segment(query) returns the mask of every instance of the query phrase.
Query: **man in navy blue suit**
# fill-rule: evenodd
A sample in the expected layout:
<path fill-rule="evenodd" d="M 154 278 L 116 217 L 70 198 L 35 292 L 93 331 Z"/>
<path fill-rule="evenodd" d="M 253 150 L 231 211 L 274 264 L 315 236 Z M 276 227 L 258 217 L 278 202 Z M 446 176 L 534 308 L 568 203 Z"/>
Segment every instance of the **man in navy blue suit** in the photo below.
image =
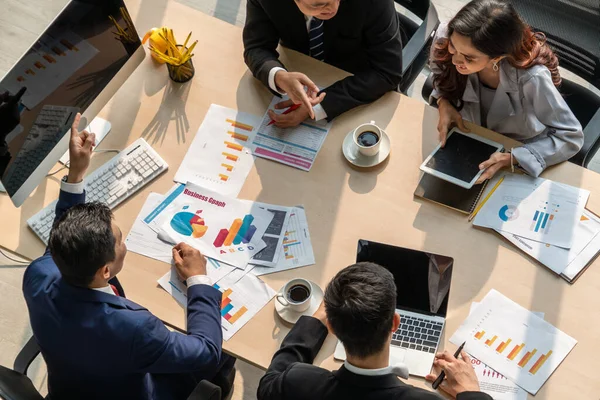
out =
<path fill-rule="evenodd" d="M 222 338 L 220 310 L 221 294 L 206 275 L 206 260 L 198 251 L 182 243 L 173 248 L 173 255 L 178 273 L 188 285 L 187 335 L 169 331 L 160 320 L 143 307 L 127 299 L 116 276 L 122 269 L 126 251 L 123 234 L 113 220 L 111 211 L 107 206 L 96 203 L 85 204 L 83 179 L 90 162 L 94 140 L 94 134 L 76 131 L 80 118 L 79 113 L 73 122 L 69 147 L 70 159 L 69 173 L 63 180 L 56 210 L 56 219 L 45 254 L 31 263 L 24 274 L 23 289 L 34 334 L 48 367 L 49 396 L 54 399 L 185 399 L 201 379 L 212 380 L 227 390 L 231 387 L 235 359 L 222 353 Z"/>

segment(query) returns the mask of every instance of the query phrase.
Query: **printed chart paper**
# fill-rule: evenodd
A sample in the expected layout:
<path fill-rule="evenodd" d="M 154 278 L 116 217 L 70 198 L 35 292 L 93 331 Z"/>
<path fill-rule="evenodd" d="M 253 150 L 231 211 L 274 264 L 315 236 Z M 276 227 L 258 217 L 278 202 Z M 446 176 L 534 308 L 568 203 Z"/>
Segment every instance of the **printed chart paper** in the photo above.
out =
<path fill-rule="evenodd" d="M 562 274 L 587 248 L 591 246 L 591 253 L 581 259 L 580 265 L 579 269 L 583 268 L 600 249 L 600 242 L 598 242 L 600 230 L 600 219 L 585 209 L 573 233 L 573 243 L 571 249 L 566 249 L 559 247 L 542 243 L 532 240 L 520 237 L 516 235 L 500 231 L 498 232 L 517 247 L 539 261 L 557 274 Z"/>
<path fill-rule="evenodd" d="M 271 120 L 267 112 L 265 113 L 255 138 L 252 144 L 254 155 L 264 158 L 272 160 L 306 171 L 310 170 L 323 144 L 333 123 L 323 120 L 318 122 L 307 120 L 295 127 L 291 128 L 279 128 L 274 125 L 268 125 Z M 287 96 L 280 98 L 275 96 L 268 107 L 278 113 L 284 112 L 286 110 L 275 110 L 274 107 L 276 103 L 286 100 Z"/>
<path fill-rule="evenodd" d="M 256 204 L 261 208 L 270 212 L 273 214 L 273 218 L 262 238 L 266 245 L 266 247 L 253 257 L 250 263 L 253 265 L 260 265 L 272 268 L 276 266 L 280 258 L 283 248 L 283 244 L 285 237 L 285 228 L 287 227 L 291 212 L 291 208 L 263 203 L 257 202 Z M 250 203 L 250 201 L 243 201 Z"/>
<path fill-rule="evenodd" d="M 255 274 L 259 276 L 305 266 L 315 264 L 315 258 L 310 237 L 305 210 L 300 205 L 292 208 L 288 224 L 284 234 L 284 239 L 281 245 L 282 252 L 278 262 L 274 268 L 257 266 L 251 271 Z"/>
<path fill-rule="evenodd" d="M 561 247 L 568 249 L 572 247 L 575 229 L 589 197 L 589 191 L 573 188 L 573 190 L 562 184 L 540 178 L 534 178 L 523 175 L 507 175 L 502 183 L 484 205 L 475 218 L 474 225 L 491 228 L 516 235 L 524 238 Z"/>
<path fill-rule="evenodd" d="M 185 185 L 177 183 L 164 195 L 162 197 L 161 201 L 157 202 L 155 206 L 145 215 L 143 220 L 151 229 L 157 233 L 159 233 L 161 228 L 160 224 L 162 216 L 162 214 L 185 189 Z"/>
<path fill-rule="evenodd" d="M 169 271 L 158 280 L 158 282 L 162 288 L 174 297 L 177 302 L 185 308 L 187 305 L 187 287 L 185 283 L 178 275 L 174 266 Z M 234 271 L 243 271 L 211 259 L 207 258 L 207 275 L 214 281 L 218 281 Z"/>
<path fill-rule="evenodd" d="M 231 284 L 228 276 L 213 285 L 217 289 L 222 292 L 221 312 L 223 332 L 223 339 L 228 340 L 237 332 L 275 296 L 277 292 L 250 271 L 240 279 Z"/>
<path fill-rule="evenodd" d="M 577 341 L 568 335 L 496 291 L 492 289 L 452 336 L 449 340 L 457 346 L 466 341 L 465 350 L 530 393 L 535 395 L 541 387 L 574 347 Z"/>
<path fill-rule="evenodd" d="M 175 176 L 174 180 L 183 184 L 191 182 L 221 194 L 237 197 L 254 163 L 254 156 L 252 155 L 251 144 L 255 137 L 257 128 L 261 121 L 261 117 L 212 104 L 209 109 L 186 154 Z"/>
<path fill-rule="evenodd" d="M 488 394 L 495 400 L 527 400 L 527 392 L 503 375 L 497 372 L 484 363 L 474 357 L 471 357 L 471 362 L 478 379 L 481 391 Z M 471 314 L 480 303 L 476 302 L 472 302 L 470 310 Z M 534 312 L 532 313 L 544 319 L 544 313 Z"/>
<path fill-rule="evenodd" d="M 199 250 L 206 256 L 242 269 L 246 267 L 251 258 L 266 246 L 262 238 L 273 218 L 273 214 L 259 207 L 256 203 L 246 202 L 222 195 L 188 182 L 184 189 L 162 213 L 160 224 L 162 232 L 158 236 L 174 243 L 184 242 Z"/>

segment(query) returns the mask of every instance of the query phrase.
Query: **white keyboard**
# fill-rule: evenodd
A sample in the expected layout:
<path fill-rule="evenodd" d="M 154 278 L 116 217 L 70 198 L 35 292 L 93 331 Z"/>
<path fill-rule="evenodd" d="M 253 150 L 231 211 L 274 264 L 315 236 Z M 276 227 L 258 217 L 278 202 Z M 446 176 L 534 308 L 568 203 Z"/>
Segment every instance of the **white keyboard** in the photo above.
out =
<path fill-rule="evenodd" d="M 144 139 L 140 138 L 85 178 L 86 202 L 103 202 L 112 209 L 135 193 L 167 169 L 168 165 L 151 147 Z M 26 221 L 29 226 L 46 245 L 48 242 L 55 215 L 56 200 Z"/>

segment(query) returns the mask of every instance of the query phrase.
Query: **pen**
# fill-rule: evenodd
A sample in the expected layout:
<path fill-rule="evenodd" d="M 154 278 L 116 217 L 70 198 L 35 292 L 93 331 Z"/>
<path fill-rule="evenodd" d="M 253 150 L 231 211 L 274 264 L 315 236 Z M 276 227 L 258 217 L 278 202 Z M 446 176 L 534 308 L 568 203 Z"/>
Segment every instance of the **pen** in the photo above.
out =
<path fill-rule="evenodd" d="M 293 105 L 283 112 L 282 114 L 288 114 L 298 109 L 301 105 L 302 104 L 293 104 Z M 275 123 L 275 120 L 271 120 L 267 126 L 269 126 Z"/>
<path fill-rule="evenodd" d="M 445 372 L 441 371 L 440 375 L 438 377 L 432 384 L 432 389 L 436 390 L 444 379 L 445 377 Z M 457 350 L 454 354 L 455 359 L 456 357 L 457 359 L 466 344 L 466 340 Z"/>
<path fill-rule="evenodd" d="M 501 177 L 501 178 L 487 195 L 484 199 L 477 207 L 473 213 L 469 216 L 468 221 L 469 222 L 471 222 L 484 205 L 489 199 L 491 196 L 500 185 L 503 181 L 505 177 L 505 175 Z"/>

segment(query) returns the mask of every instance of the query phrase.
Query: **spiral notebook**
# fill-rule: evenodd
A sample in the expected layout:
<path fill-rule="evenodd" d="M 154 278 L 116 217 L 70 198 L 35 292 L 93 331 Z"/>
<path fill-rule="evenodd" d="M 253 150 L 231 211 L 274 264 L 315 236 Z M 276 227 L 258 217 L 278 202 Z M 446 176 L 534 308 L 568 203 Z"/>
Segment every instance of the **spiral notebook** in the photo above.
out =
<path fill-rule="evenodd" d="M 485 189 L 488 181 L 485 181 L 483 184 L 475 185 L 470 189 L 466 189 L 449 182 L 441 179 L 429 174 L 424 173 L 414 193 L 414 196 L 445 206 L 465 214 L 471 214 L 474 210 Z"/>

